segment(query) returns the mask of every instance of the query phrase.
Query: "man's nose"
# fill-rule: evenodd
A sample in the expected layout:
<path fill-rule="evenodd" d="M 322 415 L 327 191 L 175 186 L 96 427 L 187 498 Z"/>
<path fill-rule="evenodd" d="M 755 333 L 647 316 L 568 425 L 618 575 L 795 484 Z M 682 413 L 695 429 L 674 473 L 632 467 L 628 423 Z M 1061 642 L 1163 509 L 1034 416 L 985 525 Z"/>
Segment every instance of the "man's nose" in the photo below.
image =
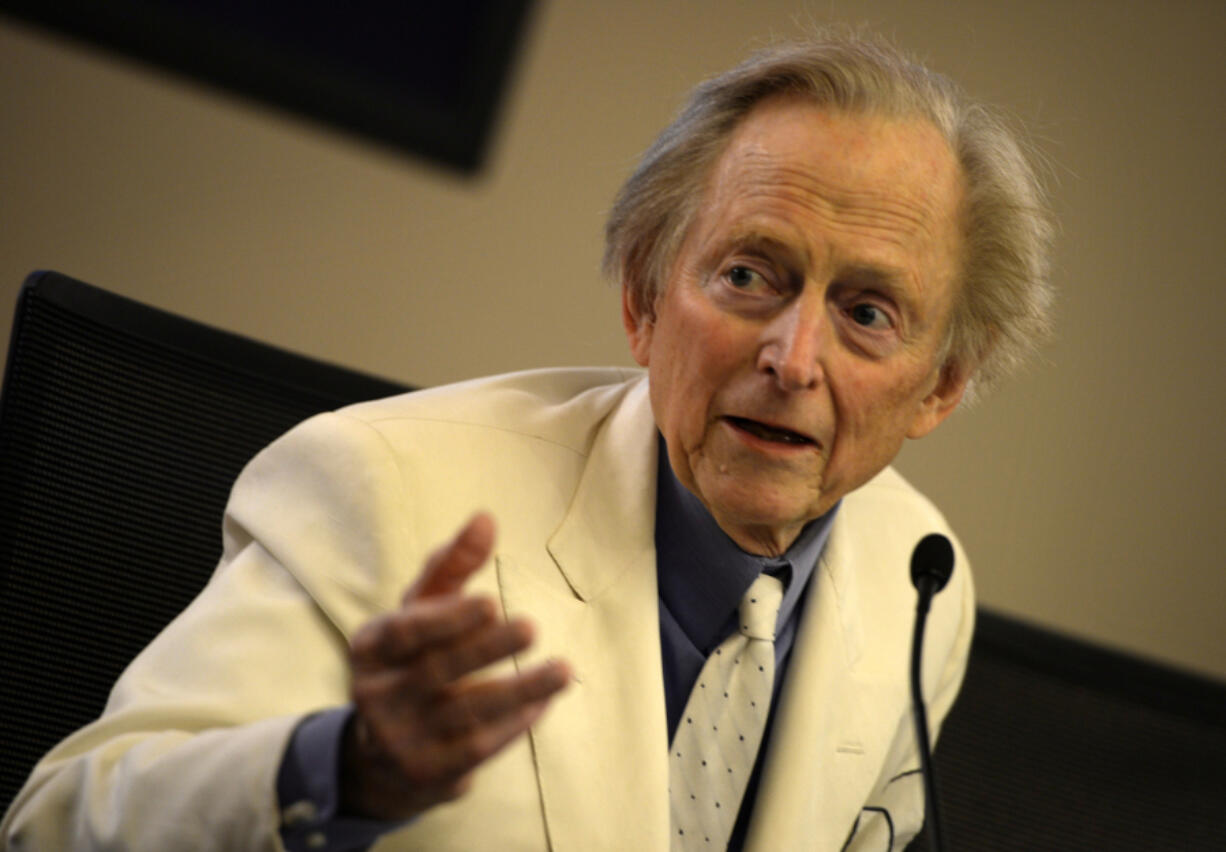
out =
<path fill-rule="evenodd" d="M 831 330 L 821 300 L 804 293 L 771 320 L 765 328 L 758 360 L 758 369 L 773 376 L 783 391 L 814 390 L 824 381 L 822 354 L 825 350 Z"/>

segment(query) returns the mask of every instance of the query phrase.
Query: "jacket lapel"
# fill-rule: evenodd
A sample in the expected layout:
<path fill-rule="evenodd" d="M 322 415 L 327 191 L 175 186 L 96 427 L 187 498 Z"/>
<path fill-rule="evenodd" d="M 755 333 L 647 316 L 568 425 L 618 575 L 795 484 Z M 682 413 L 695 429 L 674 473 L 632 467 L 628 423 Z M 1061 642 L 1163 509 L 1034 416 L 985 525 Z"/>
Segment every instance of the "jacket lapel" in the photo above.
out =
<path fill-rule="evenodd" d="M 530 732 L 550 847 L 557 852 L 595 849 L 614 837 L 621 848 L 664 851 L 668 844 L 667 740 L 660 650 L 654 538 L 656 459 L 655 431 L 645 380 L 633 385 L 598 432 L 567 516 L 548 542 L 550 559 L 503 554 L 497 558 L 499 580 L 507 612 L 527 614 L 537 623 L 537 642 L 516 661 L 522 667 L 553 656 L 569 661 L 576 679 Z"/>
<path fill-rule="evenodd" d="M 779 706 L 745 848 L 751 852 L 788 848 L 840 849 L 877 778 L 883 745 L 873 720 L 873 708 L 878 705 L 876 679 L 861 671 L 864 636 L 856 568 L 846 532 L 846 512 L 839 513 L 809 589 L 805 610 Z"/>

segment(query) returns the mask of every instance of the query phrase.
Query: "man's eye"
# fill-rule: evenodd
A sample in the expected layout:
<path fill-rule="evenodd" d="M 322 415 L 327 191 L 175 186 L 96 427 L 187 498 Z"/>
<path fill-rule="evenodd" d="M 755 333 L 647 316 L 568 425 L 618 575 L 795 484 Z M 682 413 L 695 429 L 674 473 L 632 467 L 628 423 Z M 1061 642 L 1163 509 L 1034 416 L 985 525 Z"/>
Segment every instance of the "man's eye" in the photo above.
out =
<path fill-rule="evenodd" d="M 734 266 L 728 271 L 727 276 L 729 282 L 735 287 L 739 289 L 748 289 L 762 282 L 762 276 L 751 268 L 743 266 Z"/>
<path fill-rule="evenodd" d="M 889 316 L 884 310 L 870 303 L 860 303 L 853 306 L 850 312 L 853 321 L 860 325 L 868 328 L 881 329 L 890 327 L 891 323 Z"/>

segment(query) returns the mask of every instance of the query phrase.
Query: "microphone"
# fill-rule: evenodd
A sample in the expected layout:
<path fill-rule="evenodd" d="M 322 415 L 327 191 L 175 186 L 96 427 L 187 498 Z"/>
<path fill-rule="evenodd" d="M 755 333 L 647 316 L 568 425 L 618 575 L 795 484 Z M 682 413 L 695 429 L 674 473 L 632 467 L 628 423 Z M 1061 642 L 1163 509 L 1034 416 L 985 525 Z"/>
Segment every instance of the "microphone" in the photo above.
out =
<path fill-rule="evenodd" d="M 944 588 L 952 575 L 955 559 L 952 545 L 947 537 L 939 533 L 930 533 L 919 541 L 913 552 L 910 567 L 912 582 L 919 593 L 925 609 L 933 596 Z"/>
<path fill-rule="evenodd" d="M 915 729 L 925 790 L 927 835 L 931 852 L 941 852 L 943 845 L 935 777 L 932 761 L 925 707 L 921 687 L 922 649 L 924 629 L 932 598 L 944 588 L 952 575 L 955 559 L 952 545 L 947 537 L 938 533 L 931 533 L 920 540 L 913 552 L 910 566 L 911 578 L 918 594 L 912 649 L 910 678 Z"/>

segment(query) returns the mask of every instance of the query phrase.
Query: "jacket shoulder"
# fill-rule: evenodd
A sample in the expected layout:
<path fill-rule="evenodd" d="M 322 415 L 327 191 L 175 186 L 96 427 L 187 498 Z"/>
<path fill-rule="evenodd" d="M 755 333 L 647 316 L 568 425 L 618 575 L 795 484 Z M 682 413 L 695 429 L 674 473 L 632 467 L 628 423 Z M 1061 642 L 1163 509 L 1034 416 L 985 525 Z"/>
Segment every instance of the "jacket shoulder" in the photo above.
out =
<path fill-rule="evenodd" d="M 926 532 L 938 531 L 948 535 L 952 534 L 946 518 L 931 500 L 917 489 L 893 467 L 887 467 L 867 483 L 845 497 L 839 511 L 855 518 L 875 518 L 882 526 L 909 533 L 913 529 L 924 528 Z"/>
<path fill-rule="evenodd" d="M 643 371 L 627 368 L 608 367 L 604 368 L 570 368 L 531 370 L 476 379 L 349 406 L 337 413 L 361 421 L 381 431 L 413 424 L 427 426 L 432 423 L 450 427 L 463 426 L 515 433 L 552 442 L 580 452 L 586 452 L 589 436 L 574 427 L 576 423 L 597 424 L 611 411 L 632 387 L 644 379 Z"/>

